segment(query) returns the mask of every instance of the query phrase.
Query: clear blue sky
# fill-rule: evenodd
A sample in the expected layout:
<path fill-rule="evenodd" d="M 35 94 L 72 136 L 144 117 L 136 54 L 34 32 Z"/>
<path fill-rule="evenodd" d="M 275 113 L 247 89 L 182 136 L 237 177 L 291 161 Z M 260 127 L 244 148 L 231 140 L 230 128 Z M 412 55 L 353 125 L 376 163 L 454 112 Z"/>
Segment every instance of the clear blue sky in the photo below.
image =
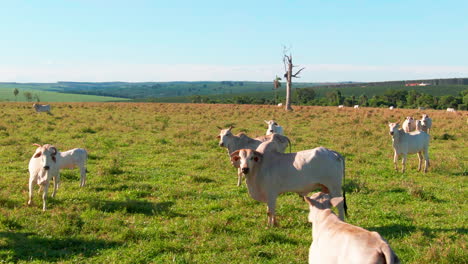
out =
<path fill-rule="evenodd" d="M 468 77 L 468 1 L 371 0 L 365 1 L 345 0 L 223 1 L 172 1 L 43 0 L 2 1 L 0 9 L 0 81 L 35 82 L 75 81 L 144 81 L 249 80 L 268 81 L 283 73 L 282 56 L 284 46 L 290 48 L 295 64 L 306 67 L 298 81 L 371 81 L 428 78 Z"/>

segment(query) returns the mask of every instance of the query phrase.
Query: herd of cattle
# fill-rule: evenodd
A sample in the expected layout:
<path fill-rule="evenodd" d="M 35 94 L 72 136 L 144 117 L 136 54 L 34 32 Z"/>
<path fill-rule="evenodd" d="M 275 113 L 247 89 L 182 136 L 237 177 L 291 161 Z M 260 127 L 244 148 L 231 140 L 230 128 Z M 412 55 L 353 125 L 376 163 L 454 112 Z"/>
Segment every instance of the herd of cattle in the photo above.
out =
<path fill-rule="evenodd" d="M 338 152 L 322 147 L 291 153 L 284 153 L 291 143 L 288 137 L 284 136 L 284 129 L 273 120 L 266 121 L 268 127 L 265 136 L 251 138 L 244 133 L 232 134 L 233 126 L 224 129 L 219 127 L 219 146 L 226 148 L 232 165 L 238 169 L 238 186 L 240 186 L 244 177 L 250 195 L 253 199 L 267 204 L 268 226 L 274 226 L 278 223 L 275 216 L 276 199 L 281 193 L 294 192 L 302 196 L 309 205 L 310 210 L 308 219 L 313 225 L 313 241 L 309 251 L 309 263 L 319 262 L 324 263 L 399 263 L 399 259 L 384 239 L 379 234 L 344 222 L 347 209 L 345 193 L 343 186 L 345 175 L 345 159 Z M 47 144 L 43 145 L 33 144 L 37 147 L 29 163 L 29 196 L 28 205 L 32 204 L 33 187 L 36 183 L 42 190 L 43 210 L 46 211 L 46 200 L 50 182 L 54 179 L 54 189 L 52 195 L 54 197 L 60 182 L 60 169 L 80 167 L 81 180 L 79 186 L 84 187 L 86 180 L 86 163 L 88 155 L 85 149 L 77 148 L 63 152 L 58 151 L 53 145 Z M 404 172 L 407 154 L 418 154 L 420 171 L 423 155 L 425 162 L 424 173 L 429 165 L 428 149 L 429 145 L 429 133 L 433 123 L 429 115 L 423 115 L 420 121 L 408 116 L 399 130 L 399 123 L 389 123 L 393 144 L 395 169 L 397 170 L 398 156 L 402 155 L 402 172 Z M 34 104 L 36 110 L 50 112 L 50 106 L 46 107 Z M 307 198 L 308 193 L 318 189 L 322 190 Z M 338 216 L 331 211 L 332 206 L 338 208 Z M 332 251 L 328 245 L 334 245 Z"/>

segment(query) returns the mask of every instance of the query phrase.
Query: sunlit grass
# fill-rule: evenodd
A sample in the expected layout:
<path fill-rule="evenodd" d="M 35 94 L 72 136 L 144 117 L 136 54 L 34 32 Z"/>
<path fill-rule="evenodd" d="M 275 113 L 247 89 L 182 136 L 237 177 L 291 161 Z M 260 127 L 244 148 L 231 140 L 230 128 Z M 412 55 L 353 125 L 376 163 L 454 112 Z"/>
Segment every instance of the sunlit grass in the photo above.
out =
<path fill-rule="evenodd" d="M 0 260 L 8 262 L 120 263 L 305 263 L 312 238 L 310 225 L 307 221 L 308 206 L 295 194 L 285 194 L 279 197 L 277 211 L 280 222 L 280 228 L 266 229 L 266 206 L 251 199 L 245 187 L 237 188 L 236 171 L 230 164 L 226 151 L 217 145 L 218 126 L 235 125 L 234 132 L 244 131 L 252 136 L 263 135 L 266 128 L 263 120 L 275 119 L 285 130 L 285 134 L 291 139 L 293 152 L 323 145 L 346 156 L 346 189 L 350 216 L 346 221 L 383 234 L 404 263 L 466 263 L 467 215 L 467 112 L 426 111 L 434 121 L 430 152 L 432 166 L 426 174 L 417 172 L 417 155 L 409 156 L 406 174 L 393 171 L 391 142 L 386 122 L 402 121 L 408 115 L 421 116 L 416 110 L 360 109 L 338 109 L 334 107 L 296 107 L 294 112 L 288 113 L 274 106 L 230 105 L 92 103 L 58 103 L 53 105 L 53 115 L 35 113 L 29 103 L 0 103 Z M 48 212 L 41 212 L 41 200 L 35 192 L 34 206 L 27 207 L 28 162 L 35 149 L 31 143 L 52 143 L 62 150 L 83 146 L 89 151 L 87 187 L 79 188 L 79 172 L 75 170 L 62 172 L 62 183 L 55 199 L 49 198 Z"/>

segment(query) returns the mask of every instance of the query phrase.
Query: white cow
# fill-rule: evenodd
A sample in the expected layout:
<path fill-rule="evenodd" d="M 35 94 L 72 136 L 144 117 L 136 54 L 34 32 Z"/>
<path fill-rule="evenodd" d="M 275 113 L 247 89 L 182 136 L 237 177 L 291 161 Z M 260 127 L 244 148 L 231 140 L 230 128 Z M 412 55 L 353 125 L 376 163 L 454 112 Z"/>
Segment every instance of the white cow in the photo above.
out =
<path fill-rule="evenodd" d="M 403 123 L 402 127 L 405 132 L 407 133 L 412 132 L 416 130 L 416 123 L 413 117 L 408 116 Z"/>
<path fill-rule="evenodd" d="M 60 169 L 73 169 L 77 167 L 80 169 L 80 187 L 84 186 L 86 182 L 86 174 L 87 170 L 86 169 L 87 159 L 88 155 L 86 150 L 81 148 L 77 148 L 63 152 L 58 152 L 58 165 Z"/>
<path fill-rule="evenodd" d="M 318 192 L 309 197 L 304 197 L 305 201 L 309 204 L 310 211 L 308 217 L 308 221 L 312 223 L 312 231 L 313 241 L 310 247 L 309 254 L 309 263 L 346 264 L 396 264 L 400 262 L 397 256 L 393 251 L 385 240 L 376 232 L 371 232 L 365 229 L 343 222 L 329 209 L 333 206 L 338 206 L 343 203 L 343 197 L 337 197 L 331 198 L 328 194 Z"/>
<path fill-rule="evenodd" d="M 359 105 L 354 105 L 354 109 L 359 109 Z"/>
<path fill-rule="evenodd" d="M 328 192 L 334 197 L 340 197 L 345 174 L 345 162 L 343 157 L 338 153 L 322 147 L 298 152 L 285 154 L 274 151 L 277 147 L 275 142 L 263 142 L 256 150 L 248 149 L 241 149 L 236 151 L 231 154 L 231 162 L 235 168 L 239 168 L 246 177 L 246 182 L 250 196 L 257 201 L 267 203 L 268 209 L 267 213 L 268 217 L 268 225 L 272 226 L 277 224 L 275 214 L 276 200 L 279 194 L 286 192 L 295 192 L 303 196 L 320 187 L 324 192 Z M 346 211 L 346 202 L 339 209 L 340 218 L 343 219 Z M 343 191 L 343 197 L 345 197 L 344 189 Z"/>
<path fill-rule="evenodd" d="M 284 152 L 289 144 L 290 146 L 290 140 L 285 136 L 274 134 L 265 136 L 261 136 L 256 138 L 251 138 L 243 133 L 239 133 L 238 135 L 233 135 L 231 131 L 233 126 L 228 127 L 230 128 L 224 129 L 217 127 L 221 130 L 219 135 L 217 137 L 219 140 L 219 146 L 227 148 L 228 156 L 235 151 L 244 148 L 256 149 L 262 142 L 268 141 L 273 139 L 279 143 L 279 152 Z M 240 186 L 242 181 L 242 173 L 240 169 L 238 171 L 238 181 L 237 186 Z"/>
<path fill-rule="evenodd" d="M 447 112 L 455 112 L 455 109 L 453 108 L 447 108 Z"/>
<path fill-rule="evenodd" d="M 338 108 L 344 108 L 344 105 L 339 105 Z"/>
<path fill-rule="evenodd" d="M 264 120 L 264 121 L 268 126 L 266 133 L 266 135 L 269 135 L 274 133 L 282 135 L 284 135 L 283 128 L 282 126 L 278 125 L 278 123 L 277 122 L 273 120 L 269 120 L 269 121 Z"/>
<path fill-rule="evenodd" d="M 30 160 L 28 169 L 30 174 L 29 181 L 29 196 L 28 205 L 32 205 L 33 188 L 34 184 L 38 184 L 43 191 L 42 200 L 43 198 L 43 211 L 47 210 L 46 209 L 46 201 L 49 185 L 53 177 L 54 181 L 54 189 L 51 197 L 55 197 L 56 192 L 60 182 L 59 169 L 57 162 L 57 149 L 53 146 L 49 144 L 46 144 L 42 146 L 37 144 L 33 144 L 38 147 Z"/>
<path fill-rule="evenodd" d="M 389 123 L 390 133 L 392 137 L 394 153 L 394 160 L 395 170 L 398 170 L 397 164 L 399 155 L 402 155 L 402 172 L 404 172 L 406 164 L 407 154 L 418 154 L 419 162 L 418 171 L 422 170 L 421 169 L 422 163 L 423 154 L 424 155 L 425 165 L 424 172 L 427 172 L 429 165 L 429 157 L 428 153 L 429 143 L 430 138 L 428 134 L 422 131 L 419 131 L 408 133 L 400 129 L 398 129 L 399 125 L 398 123 Z"/>
<path fill-rule="evenodd" d="M 282 107 L 284 105 L 282 103 L 278 103 L 277 105 L 278 107 Z"/>
<path fill-rule="evenodd" d="M 423 114 L 422 116 L 421 123 L 422 127 L 422 131 L 426 132 L 426 133 L 430 134 L 430 132 L 432 125 L 432 120 L 427 114 Z"/>
<path fill-rule="evenodd" d="M 34 108 L 36 112 L 46 112 L 50 113 L 51 110 L 51 106 L 49 105 L 43 105 L 37 104 L 33 104 L 33 108 Z"/>
<path fill-rule="evenodd" d="M 389 109 L 389 110 L 393 110 L 394 108 L 394 106 L 390 106 Z"/>

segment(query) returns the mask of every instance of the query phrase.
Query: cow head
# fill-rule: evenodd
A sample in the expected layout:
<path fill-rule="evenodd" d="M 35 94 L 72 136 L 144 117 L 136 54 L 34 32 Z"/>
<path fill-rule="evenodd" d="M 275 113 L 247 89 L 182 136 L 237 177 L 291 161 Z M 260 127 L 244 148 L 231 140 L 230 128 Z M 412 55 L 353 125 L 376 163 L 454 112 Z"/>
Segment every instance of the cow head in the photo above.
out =
<path fill-rule="evenodd" d="M 219 140 L 219 146 L 223 147 L 227 147 L 230 139 L 233 135 L 231 131 L 233 127 L 234 126 L 230 126 L 230 127 L 226 129 L 222 129 L 221 127 L 216 127 L 221 130 L 219 135 L 217 137 Z"/>
<path fill-rule="evenodd" d="M 389 131 L 390 135 L 394 136 L 393 135 L 398 132 L 399 124 L 400 123 L 390 123 L 388 124 L 389 128 L 390 132 Z"/>
<path fill-rule="evenodd" d="M 242 172 L 244 175 L 248 175 L 255 167 L 258 163 L 260 163 L 263 157 L 263 154 L 254 150 L 250 149 L 241 149 L 231 153 L 231 162 L 234 167 L 239 168 L 240 168 Z"/>
<path fill-rule="evenodd" d="M 344 201 L 343 197 L 337 197 L 331 198 L 329 194 L 321 192 L 318 192 L 309 197 L 304 196 L 304 199 L 309 205 L 310 212 L 308 218 L 309 222 L 313 222 L 318 212 L 322 210 L 330 209 L 333 207 L 337 207 Z"/>

